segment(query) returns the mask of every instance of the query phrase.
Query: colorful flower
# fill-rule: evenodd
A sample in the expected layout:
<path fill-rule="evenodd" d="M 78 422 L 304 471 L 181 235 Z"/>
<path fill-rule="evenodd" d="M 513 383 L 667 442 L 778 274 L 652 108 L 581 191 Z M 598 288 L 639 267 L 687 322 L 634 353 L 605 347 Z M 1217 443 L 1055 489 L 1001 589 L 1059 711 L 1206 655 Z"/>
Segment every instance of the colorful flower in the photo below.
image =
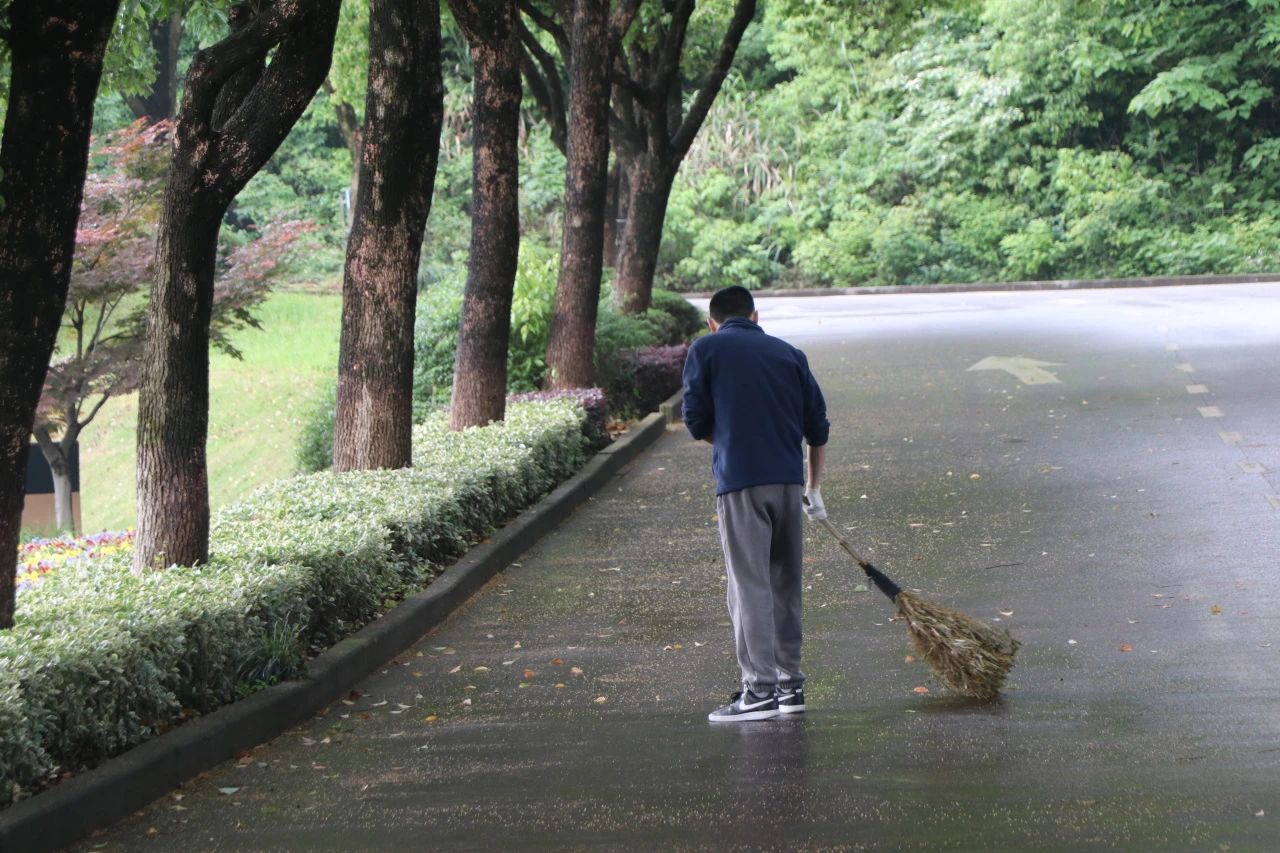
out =
<path fill-rule="evenodd" d="M 47 575 L 66 565 L 73 563 L 87 563 L 99 557 L 132 551 L 133 530 L 120 532 L 105 532 L 79 537 L 61 537 L 46 539 L 36 539 L 18 546 L 18 561 L 16 577 L 16 590 L 20 592 L 37 584 Z"/>

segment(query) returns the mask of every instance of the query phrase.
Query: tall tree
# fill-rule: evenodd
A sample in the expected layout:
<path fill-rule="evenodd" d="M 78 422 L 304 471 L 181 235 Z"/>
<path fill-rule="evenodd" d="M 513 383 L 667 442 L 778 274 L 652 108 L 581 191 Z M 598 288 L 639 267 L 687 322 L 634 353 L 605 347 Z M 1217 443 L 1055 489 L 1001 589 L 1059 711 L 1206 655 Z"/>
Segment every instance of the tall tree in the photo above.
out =
<path fill-rule="evenodd" d="M 105 50 L 118 9 L 118 0 L 14 0 L 8 7 L 5 33 L 10 61 L 8 102 L 0 148 L 0 346 L 0 629 L 13 626 L 17 543 L 20 531 L 27 449 L 41 391 L 67 297 L 75 235 L 87 165 L 89 138 Z"/>
<path fill-rule="evenodd" d="M 333 466 L 337 470 L 408 467 L 411 463 L 413 340 L 419 257 L 434 185 L 443 115 L 443 89 L 440 59 L 440 16 L 438 0 L 372 0 L 369 7 L 369 66 L 364 130 L 354 222 L 347 249 Z"/>
<path fill-rule="evenodd" d="M 257 11 L 247 4 L 232 8 L 230 36 L 197 54 L 191 64 L 175 132 L 173 155 L 157 240 L 156 279 L 149 308 L 145 358 L 138 413 L 138 520 L 134 558 L 135 571 L 173 563 L 189 565 L 207 561 L 209 512 L 206 457 L 208 414 L 208 360 L 217 238 L 222 219 L 235 196 L 276 150 L 323 82 L 328 70 L 340 0 L 280 0 Z"/>
<path fill-rule="evenodd" d="M 615 65 L 614 142 L 625 171 L 625 215 L 614 290 L 617 306 L 629 313 L 641 313 L 649 308 L 654 276 L 672 184 L 680 166 L 725 80 L 743 35 L 755 14 L 756 0 L 737 0 L 711 67 L 698 86 L 686 113 L 681 63 L 695 0 L 668 0 L 664 13 L 651 21 L 651 37 L 635 39 L 618 56 Z"/>
<path fill-rule="evenodd" d="M 512 298 L 519 245 L 518 198 L 518 124 L 521 93 L 515 0 L 451 0 L 450 6 L 469 43 L 474 68 L 472 147 L 473 151 L 470 253 L 455 365 L 450 418 L 451 429 L 461 429 L 501 420 L 505 413 L 506 371 Z"/>
<path fill-rule="evenodd" d="M 616 53 L 639 8 L 639 0 L 622 0 L 610 18 L 608 0 L 574 0 L 571 5 L 571 18 L 567 32 L 553 18 L 526 1 L 521 9 L 556 38 L 570 79 L 567 111 L 554 64 L 548 62 L 547 52 L 524 30 L 521 35 L 526 52 L 523 70 L 545 112 L 552 116 L 553 139 L 563 135 L 566 159 L 565 215 L 555 305 L 549 332 L 547 362 L 551 388 L 587 387 L 594 382 L 594 339 L 604 251 L 609 142 L 610 69 Z"/>

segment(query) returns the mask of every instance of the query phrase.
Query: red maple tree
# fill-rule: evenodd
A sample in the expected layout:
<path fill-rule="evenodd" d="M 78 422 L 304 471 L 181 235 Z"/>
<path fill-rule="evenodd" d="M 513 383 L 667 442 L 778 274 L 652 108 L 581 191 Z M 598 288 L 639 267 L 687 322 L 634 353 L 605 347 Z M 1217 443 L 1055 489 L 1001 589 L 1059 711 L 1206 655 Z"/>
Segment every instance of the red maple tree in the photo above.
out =
<path fill-rule="evenodd" d="M 58 530 L 74 530 L 70 462 L 82 433 L 109 399 L 137 391 L 140 381 L 146 305 L 153 274 L 157 222 L 167 168 L 172 121 L 148 125 L 141 121 L 107 135 L 91 151 L 93 167 L 86 179 L 68 298 L 59 338 L 40 399 L 33 434 L 53 474 Z M 251 311 L 263 301 L 274 280 L 287 270 L 288 260 L 300 237 L 315 228 L 309 221 L 281 221 L 225 239 L 220 249 L 213 315 L 212 345 L 239 358 L 228 334 L 235 329 L 260 326 Z"/>

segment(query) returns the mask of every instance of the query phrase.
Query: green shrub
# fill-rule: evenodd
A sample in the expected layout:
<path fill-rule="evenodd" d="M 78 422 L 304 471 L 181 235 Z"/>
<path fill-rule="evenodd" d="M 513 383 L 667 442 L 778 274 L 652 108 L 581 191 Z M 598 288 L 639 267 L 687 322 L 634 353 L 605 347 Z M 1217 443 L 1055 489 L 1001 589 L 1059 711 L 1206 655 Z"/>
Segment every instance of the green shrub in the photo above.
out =
<path fill-rule="evenodd" d="M 218 513 L 212 522 L 210 564 L 197 568 L 175 568 L 134 577 L 126 554 L 68 566 L 23 592 L 16 628 L 0 633 L 0 806 L 30 794 L 62 773 L 91 766 L 173 725 L 298 671 L 304 649 L 323 649 L 374 618 L 395 599 L 420 586 L 466 546 L 543 495 L 583 463 L 585 412 L 573 398 L 510 405 L 506 422 L 452 433 L 438 414 L 414 430 L 415 469 L 335 474 L 327 471 L 273 483 Z"/>
<path fill-rule="evenodd" d="M 415 421 L 421 421 L 430 411 L 448 404 L 452 386 L 454 365 L 465 283 L 464 273 L 459 271 L 435 282 L 419 293 L 414 334 L 415 352 L 413 395 Z"/>
<path fill-rule="evenodd" d="M 655 288 L 652 293 L 651 307 L 672 316 L 676 321 L 674 331 L 676 339 L 663 342 L 669 345 L 674 345 L 697 337 L 705 328 L 706 319 L 702 312 L 681 295 L 661 288 Z"/>
<path fill-rule="evenodd" d="M 544 246 L 524 241 L 521 245 L 512 297 L 510 343 L 508 358 L 508 391 L 515 393 L 535 390 L 540 386 L 546 371 L 545 357 L 556 291 L 559 266 L 559 254 Z"/>
<path fill-rule="evenodd" d="M 325 470 L 332 466 L 336 409 L 336 380 L 327 384 L 303 412 L 303 423 L 295 453 L 297 468 L 299 472 L 313 472 Z"/>

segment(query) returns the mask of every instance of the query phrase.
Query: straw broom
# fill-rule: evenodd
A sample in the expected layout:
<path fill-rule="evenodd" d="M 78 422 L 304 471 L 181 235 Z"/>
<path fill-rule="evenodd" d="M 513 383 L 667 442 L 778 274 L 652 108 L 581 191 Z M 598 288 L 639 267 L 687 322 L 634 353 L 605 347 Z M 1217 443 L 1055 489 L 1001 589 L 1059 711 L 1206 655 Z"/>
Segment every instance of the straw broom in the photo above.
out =
<path fill-rule="evenodd" d="M 857 553 L 828 520 L 822 519 L 821 523 L 864 571 L 873 584 L 896 603 L 897 616 L 906 623 L 913 646 L 939 679 L 951 689 L 961 694 L 980 699 L 991 699 L 997 696 L 1013 663 L 1019 644 L 1006 630 L 995 628 L 985 622 L 929 601 L 903 589 Z"/>

